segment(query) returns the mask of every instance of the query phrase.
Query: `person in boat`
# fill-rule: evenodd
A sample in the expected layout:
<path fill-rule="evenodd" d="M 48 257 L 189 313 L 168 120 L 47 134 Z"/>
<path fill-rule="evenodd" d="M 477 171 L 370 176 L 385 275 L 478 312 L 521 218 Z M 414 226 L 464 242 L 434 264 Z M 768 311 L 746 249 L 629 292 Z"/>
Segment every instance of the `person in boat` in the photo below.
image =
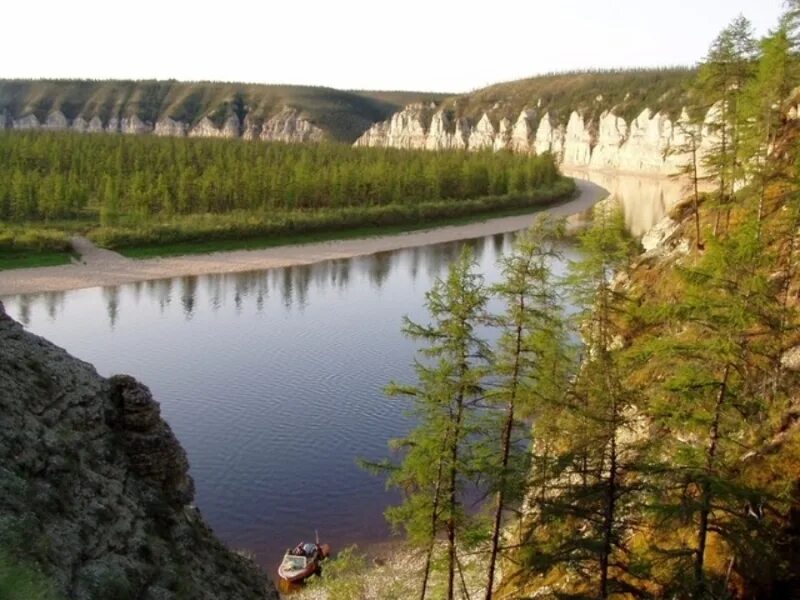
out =
<path fill-rule="evenodd" d="M 298 556 L 303 556 L 311 558 L 317 550 L 317 545 L 313 543 L 301 542 L 290 552 L 291 555 Z"/>

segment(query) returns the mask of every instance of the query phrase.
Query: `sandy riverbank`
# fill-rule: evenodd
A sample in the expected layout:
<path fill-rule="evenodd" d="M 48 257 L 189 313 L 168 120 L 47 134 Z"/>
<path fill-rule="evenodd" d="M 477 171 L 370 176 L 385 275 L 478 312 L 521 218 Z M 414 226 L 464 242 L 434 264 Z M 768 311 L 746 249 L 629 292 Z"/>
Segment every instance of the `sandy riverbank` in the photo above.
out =
<path fill-rule="evenodd" d="M 380 252 L 474 238 L 524 229 L 531 224 L 534 214 L 490 219 L 465 225 L 449 226 L 400 234 L 276 247 L 259 250 L 248 250 L 141 260 L 129 259 L 112 252 L 91 247 L 81 248 L 83 262 L 68 265 L 0 271 L 0 296 L 58 291 L 100 286 L 109 286 L 140 281 L 205 274 L 239 272 L 306 264 L 372 254 Z M 584 180 L 576 180 L 580 194 L 574 199 L 540 211 L 563 217 L 582 212 L 608 194 L 604 188 Z"/>

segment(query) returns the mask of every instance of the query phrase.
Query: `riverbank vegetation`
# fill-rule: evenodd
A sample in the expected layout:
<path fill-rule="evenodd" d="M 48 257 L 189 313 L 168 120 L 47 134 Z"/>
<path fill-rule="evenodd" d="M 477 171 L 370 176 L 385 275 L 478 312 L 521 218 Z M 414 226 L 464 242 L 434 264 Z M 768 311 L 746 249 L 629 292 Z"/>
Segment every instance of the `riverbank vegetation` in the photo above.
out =
<path fill-rule="evenodd" d="M 270 238 L 338 232 L 354 228 L 412 226 L 440 220 L 531 208 L 572 195 L 574 184 L 560 175 L 550 156 L 534 157 L 505 153 L 430 152 L 387 149 L 357 148 L 334 144 L 247 143 L 239 140 L 190 139 L 41 132 L 12 132 L 0 135 L 0 221 L 13 225 L 5 230 L 0 249 L 52 251 L 62 249 L 66 230 L 83 228 L 94 241 L 110 249 L 239 239 Z"/>
<path fill-rule="evenodd" d="M 503 260 L 503 282 L 487 287 L 467 251 L 427 295 L 428 321 L 403 323 L 404 333 L 422 345 L 415 363 L 416 381 L 390 384 L 387 393 L 410 398 L 418 425 L 403 439 L 392 441 L 393 459 L 371 465 L 402 493 L 403 502 L 388 509 L 387 518 L 425 557 L 415 571 L 416 599 L 473 597 L 459 578 L 466 557 L 486 557 L 484 600 L 528 597 L 601 598 L 792 598 L 800 596 L 800 290 L 797 237 L 800 232 L 800 5 L 794 0 L 776 29 L 757 44 L 745 19 L 739 18 L 721 33 L 700 70 L 693 96 L 709 105 L 722 102 L 718 121 L 709 125 L 720 142 L 705 159 L 711 192 L 688 199 L 673 210 L 670 231 L 657 247 L 639 257 L 619 214 L 597 209 L 592 227 L 580 237 L 581 255 L 558 280 L 548 266 L 559 254 L 557 224 L 544 220 L 519 240 L 513 253 Z M 569 301 L 576 309 L 568 316 L 562 309 Z M 431 590 L 432 574 L 442 587 Z"/>

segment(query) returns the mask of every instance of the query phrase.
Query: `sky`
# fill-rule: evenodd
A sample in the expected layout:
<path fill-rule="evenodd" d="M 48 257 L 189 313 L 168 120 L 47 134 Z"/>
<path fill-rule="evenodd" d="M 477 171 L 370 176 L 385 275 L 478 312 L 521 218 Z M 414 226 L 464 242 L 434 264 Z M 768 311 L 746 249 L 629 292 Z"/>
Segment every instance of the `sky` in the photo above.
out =
<path fill-rule="evenodd" d="M 418 90 L 461 93 L 496 82 L 573 69 L 694 64 L 702 58 L 716 34 L 737 15 L 745 14 L 760 35 L 775 25 L 784 0 L 485 0 L 478 2 L 443 0 L 356 0 L 210 1 L 141 0 L 123 3 L 115 0 L 41 0 L 7 3 L 0 12 L 0 78 L 178 79 L 321 85 L 346 89 Z"/>

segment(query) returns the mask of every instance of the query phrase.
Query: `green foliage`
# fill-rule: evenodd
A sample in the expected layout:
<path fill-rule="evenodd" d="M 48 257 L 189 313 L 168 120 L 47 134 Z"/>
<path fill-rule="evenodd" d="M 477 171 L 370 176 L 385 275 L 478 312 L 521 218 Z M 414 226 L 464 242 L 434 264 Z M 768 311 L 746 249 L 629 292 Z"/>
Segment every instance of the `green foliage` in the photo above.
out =
<path fill-rule="evenodd" d="M 70 250 L 70 241 L 67 233 L 51 229 L 6 225 L 0 222 L 0 252 L 7 253 L 23 253 L 27 251 L 39 252 L 48 251 L 66 252 Z"/>
<path fill-rule="evenodd" d="M 20 563 L 12 558 L 10 554 L 0 549 L 0 598 L 7 600 L 57 600 L 59 597 L 54 590 L 52 583 L 34 567 Z"/>
<path fill-rule="evenodd" d="M 432 323 L 425 325 L 405 319 L 404 332 L 410 338 L 424 342 L 426 346 L 420 351 L 421 359 L 414 364 L 418 379 L 417 385 L 392 384 L 387 389 L 387 394 L 406 396 L 412 398 L 417 425 L 408 436 L 395 444 L 405 451 L 401 463 L 389 471 L 388 484 L 404 492 L 403 504 L 387 510 L 387 517 L 394 526 L 403 528 L 412 543 L 425 547 L 427 554 L 422 595 L 428 581 L 435 538 L 441 531 L 447 538 L 447 598 L 453 598 L 457 565 L 456 543 L 462 543 L 473 529 L 474 521 L 465 509 L 465 491 L 469 483 L 473 482 L 481 461 L 474 439 L 483 426 L 484 416 L 478 408 L 483 395 L 483 380 L 486 376 L 487 344 L 478 334 L 478 326 L 484 317 L 488 295 L 482 277 L 475 273 L 475 262 L 466 248 L 460 258 L 451 265 L 446 279 L 436 281 L 425 299 Z"/>
<path fill-rule="evenodd" d="M 338 553 L 336 557 L 325 561 L 321 575 L 310 579 L 308 585 L 312 590 L 317 589 L 322 590 L 327 593 L 328 597 L 344 600 L 359 600 L 365 596 L 365 583 L 364 578 L 367 568 L 366 557 L 358 552 L 358 547 L 354 545 L 346 547 Z"/>
<path fill-rule="evenodd" d="M 630 121 L 646 108 L 660 110 L 676 117 L 687 101 L 686 86 L 695 74 L 693 69 L 682 67 L 671 67 L 659 69 L 636 69 L 581 71 L 549 74 L 522 80 L 500 83 L 449 99 L 444 103 L 445 107 L 454 109 L 457 114 L 479 119 L 485 110 L 497 119 L 504 117 L 515 121 L 523 109 L 531 109 L 542 115 L 547 112 L 564 123 L 572 110 L 581 111 L 589 120 L 595 120 L 603 111 L 614 108 L 616 113 Z"/>
<path fill-rule="evenodd" d="M 94 240 L 109 247 L 335 231 L 364 226 L 409 225 L 429 220 L 532 207 L 570 194 L 574 189 L 572 182 L 561 178 L 551 158 L 520 156 L 507 153 L 446 153 L 360 148 L 331 144 L 255 144 L 232 140 L 185 139 L 129 136 L 92 136 L 63 133 L 11 133 L 0 135 L 0 218 L 14 223 L 80 221 L 99 217 L 101 227 L 90 234 Z M 512 170 L 523 174 L 516 192 L 501 183 Z"/>
<path fill-rule="evenodd" d="M 504 312 L 491 318 L 491 323 L 501 330 L 492 357 L 493 384 L 487 395 L 489 405 L 497 409 L 486 435 L 485 455 L 480 469 L 485 473 L 483 488 L 495 494 L 494 518 L 492 523 L 487 598 L 493 589 L 495 565 L 501 550 L 500 541 L 504 512 L 524 502 L 530 471 L 530 448 L 517 441 L 526 439 L 529 425 L 523 418 L 544 414 L 543 406 L 549 407 L 562 395 L 561 391 L 571 372 L 571 368 L 565 325 L 561 307 L 564 300 L 556 289 L 551 270 L 552 262 L 561 258 L 558 242 L 563 232 L 562 225 L 544 217 L 537 220 L 533 227 L 518 238 L 513 252 L 502 260 L 503 281 L 492 288 L 492 292 L 503 302 Z"/>

